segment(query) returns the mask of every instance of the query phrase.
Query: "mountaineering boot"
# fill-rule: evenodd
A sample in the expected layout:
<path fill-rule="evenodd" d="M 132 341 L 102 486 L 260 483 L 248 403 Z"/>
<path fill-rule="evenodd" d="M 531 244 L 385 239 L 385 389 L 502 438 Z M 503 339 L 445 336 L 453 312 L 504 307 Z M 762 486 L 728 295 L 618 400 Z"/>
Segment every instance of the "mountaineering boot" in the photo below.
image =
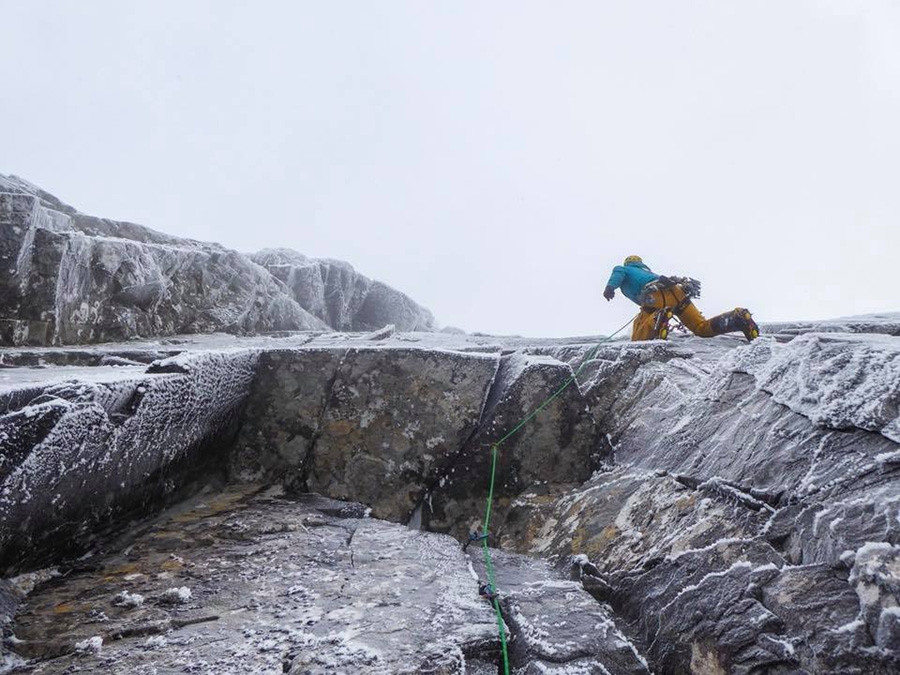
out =
<path fill-rule="evenodd" d="M 742 331 L 749 342 L 755 339 L 759 336 L 759 328 L 753 319 L 749 311 L 744 308 L 735 308 L 735 310 L 721 314 L 710 319 L 709 323 L 714 335 L 720 335 L 726 333 L 737 331 Z"/>
<path fill-rule="evenodd" d="M 669 308 L 664 308 L 657 311 L 655 317 L 653 338 L 655 339 L 666 340 L 669 334 L 669 322 L 673 316 L 673 311 Z"/>
<path fill-rule="evenodd" d="M 741 329 L 748 341 L 751 341 L 759 337 L 760 332 L 758 326 L 752 317 L 751 313 L 745 308 L 738 307 L 733 311 L 739 318 L 739 322 L 741 325 Z"/>

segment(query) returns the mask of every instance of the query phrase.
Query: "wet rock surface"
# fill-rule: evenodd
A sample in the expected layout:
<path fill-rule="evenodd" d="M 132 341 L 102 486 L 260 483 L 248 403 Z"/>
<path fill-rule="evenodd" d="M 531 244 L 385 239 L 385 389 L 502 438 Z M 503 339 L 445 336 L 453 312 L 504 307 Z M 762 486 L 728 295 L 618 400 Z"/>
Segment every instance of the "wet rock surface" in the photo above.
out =
<path fill-rule="evenodd" d="M 118 544 L 120 551 L 92 558 L 64 578 L 55 577 L 31 593 L 16 622 L 17 652 L 32 659 L 34 673 L 154 673 L 159 672 L 288 673 L 462 673 L 497 672 L 500 644 L 492 606 L 478 596 L 473 562 L 454 539 L 364 517 L 364 506 L 308 496 L 290 499 L 254 486 L 233 486 L 221 494 L 204 495 L 174 510 Z M 606 609 L 594 602 L 578 583 L 555 578 L 553 570 L 520 556 L 497 554 L 497 572 L 509 588 L 503 598 L 514 618 L 510 645 L 523 663 L 565 666 L 610 655 L 635 673 L 647 672 Z"/>
<path fill-rule="evenodd" d="M 561 389 L 574 375 L 569 364 L 549 356 L 515 353 L 503 357 L 477 432 L 469 441 L 458 456 L 446 458 L 422 509 L 423 521 L 429 529 L 450 532 L 461 538 L 467 537 L 472 524 L 472 514 L 478 514 L 484 498 L 483 489 L 476 481 L 490 476 L 493 459 L 492 446 L 501 440 L 554 392 Z M 516 538 L 515 532 L 508 533 L 503 523 L 510 501 L 529 490 L 563 492 L 587 479 L 609 450 L 604 435 L 587 409 L 586 400 L 575 384 L 566 388 L 519 431 L 504 441 L 498 452 L 495 492 L 498 528 L 495 536 Z"/>
<path fill-rule="evenodd" d="M 781 330 L 750 345 L 730 336 L 706 340 L 677 338 L 661 343 L 602 345 L 569 386 L 499 448 L 491 536 L 500 598 L 515 673 L 895 673 L 900 669 L 900 467 L 896 430 L 900 345 L 884 331 L 795 335 Z M 49 390 L 47 416 L 15 417 L 7 429 L 7 462 L 20 463 L 56 428 L 70 400 L 53 389 L 54 368 L 79 369 L 94 400 L 119 401 L 120 381 L 189 378 L 216 371 L 215 360 L 251 353 L 255 361 L 240 389 L 240 433 L 213 455 L 234 481 L 246 480 L 358 502 L 356 506 L 243 492 L 220 508 L 130 533 L 134 541 L 103 545 L 86 566 L 152 549 L 160 566 L 171 554 L 192 562 L 212 592 L 189 583 L 189 564 L 159 585 L 102 588 L 115 612 L 138 611 L 134 594 L 144 596 L 135 630 L 160 630 L 159 635 L 40 628 L 34 604 L 41 593 L 91 595 L 86 587 L 116 575 L 76 568 L 34 590 L 5 634 L 21 641 L 27 623 L 34 645 L 7 641 L 21 655 L 39 643 L 81 645 L 78 652 L 33 667 L 110 668 L 121 655 L 130 668 L 174 672 L 218 658 L 225 673 L 239 652 L 265 672 L 411 672 L 496 673 L 499 645 L 494 614 L 475 589 L 486 576 L 478 543 L 463 551 L 457 542 L 481 526 L 493 445 L 571 377 L 594 342 L 412 334 L 387 330 L 366 334 L 295 335 L 282 338 L 131 345 L 128 365 L 105 365 L 78 349 L 57 351 L 53 362 L 79 365 L 0 370 L 2 409 L 14 416 Z M 226 616 L 218 610 L 261 588 L 281 592 L 280 572 L 293 579 L 291 551 L 322 562 L 311 577 L 347 574 L 373 561 L 366 574 L 326 598 L 316 624 L 292 632 L 314 605 L 284 600 L 280 612 L 252 607 Z M 384 628 L 404 619 L 423 587 L 446 601 L 441 636 Z M 230 568 L 218 562 L 204 573 L 201 561 L 228 559 L 237 541 L 255 551 Z M 434 591 L 442 578 L 463 579 L 465 601 Z M 358 623 L 356 596 L 372 599 L 373 623 Z M 182 349 L 186 352 L 146 367 L 144 353 Z M 194 640 L 176 645 L 191 663 L 176 661 L 160 640 Z M 11 363 L 43 358 L 39 349 L 10 353 Z M 233 622 L 248 618 L 266 629 L 259 635 Z M 478 617 L 475 634 L 454 607 Z M 362 515 L 368 514 L 413 524 L 413 530 Z M 3 606 L 16 606 L 16 595 L 0 590 Z M 451 533 L 457 538 L 415 531 L 419 527 Z M 396 595 L 393 581 L 411 586 Z M 423 553 L 424 540 L 440 555 Z M 83 573 L 85 586 L 68 586 Z M 187 417 L 207 414 L 195 406 Z"/>
<path fill-rule="evenodd" d="M 291 352 L 267 352 L 262 355 L 247 422 L 237 443 L 234 469 L 240 476 L 266 477 L 336 498 L 361 500 L 373 507 L 373 516 L 399 521 L 407 521 L 440 462 L 455 457 L 476 428 L 497 367 L 496 356 L 397 348 L 351 348 L 317 349 L 312 347 Z"/>

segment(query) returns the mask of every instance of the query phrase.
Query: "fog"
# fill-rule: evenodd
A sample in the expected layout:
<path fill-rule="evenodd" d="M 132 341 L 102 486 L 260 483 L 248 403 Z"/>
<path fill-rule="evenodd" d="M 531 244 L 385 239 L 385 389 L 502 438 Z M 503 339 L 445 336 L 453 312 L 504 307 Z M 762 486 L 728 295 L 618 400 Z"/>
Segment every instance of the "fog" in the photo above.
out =
<path fill-rule="evenodd" d="M 246 252 L 277 246 L 351 262 L 361 272 L 399 288 L 433 311 L 439 322 L 472 331 L 543 336 L 610 332 L 627 321 L 637 308 L 621 296 L 609 304 L 600 296 L 612 266 L 637 253 L 657 272 L 697 276 L 705 287 L 697 306 L 709 315 L 743 304 L 761 321 L 822 318 L 900 309 L 895 272 L 900 227 L 900 5 L 893 1 L 650 2 L 171 2 L 0 0 L 4 47 L 0 68 L 0 172 L 23 176 L 87 213 L 138 222 L 168 233 L 214 241 Z"/>

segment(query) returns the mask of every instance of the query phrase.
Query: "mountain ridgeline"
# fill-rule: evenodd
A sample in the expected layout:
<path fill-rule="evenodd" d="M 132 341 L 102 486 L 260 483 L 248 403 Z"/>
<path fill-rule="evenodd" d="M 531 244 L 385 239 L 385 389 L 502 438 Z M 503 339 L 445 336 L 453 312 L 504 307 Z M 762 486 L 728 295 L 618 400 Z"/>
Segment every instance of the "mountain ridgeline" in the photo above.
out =
<path fill-rule="evenodd" d="M 140 225 L 87 216 L 20 178 L 0 174 L 0 345 L 70 345 L 182 334 L 221 332 L 246 335 L 284 331 L 366 331 L 392 324 L 402 331 L 430 331 L 436 328 L 434 317 L 405 294 L 361 274 L 345 261 L 311 259 L 289 249 L 267 250 L 250 256 L 213 244 L 166 235 Z"/>

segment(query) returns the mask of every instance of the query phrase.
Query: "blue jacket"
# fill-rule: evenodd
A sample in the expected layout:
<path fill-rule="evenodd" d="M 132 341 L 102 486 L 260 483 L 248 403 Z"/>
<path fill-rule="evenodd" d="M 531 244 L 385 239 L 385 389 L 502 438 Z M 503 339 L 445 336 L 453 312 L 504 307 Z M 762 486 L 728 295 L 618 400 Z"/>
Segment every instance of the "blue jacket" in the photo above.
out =
<path fill-rule="evenodd" d="M 636 304 L 640 304 L 641 289 L 648 283 L 657 279 L 658 275 L 654 274 L 646 265 L 640 262 L 632 262 L 627 264 L 614 267 L 607 284 L 613 288 L 621 288 L 622 293 Z"/>

